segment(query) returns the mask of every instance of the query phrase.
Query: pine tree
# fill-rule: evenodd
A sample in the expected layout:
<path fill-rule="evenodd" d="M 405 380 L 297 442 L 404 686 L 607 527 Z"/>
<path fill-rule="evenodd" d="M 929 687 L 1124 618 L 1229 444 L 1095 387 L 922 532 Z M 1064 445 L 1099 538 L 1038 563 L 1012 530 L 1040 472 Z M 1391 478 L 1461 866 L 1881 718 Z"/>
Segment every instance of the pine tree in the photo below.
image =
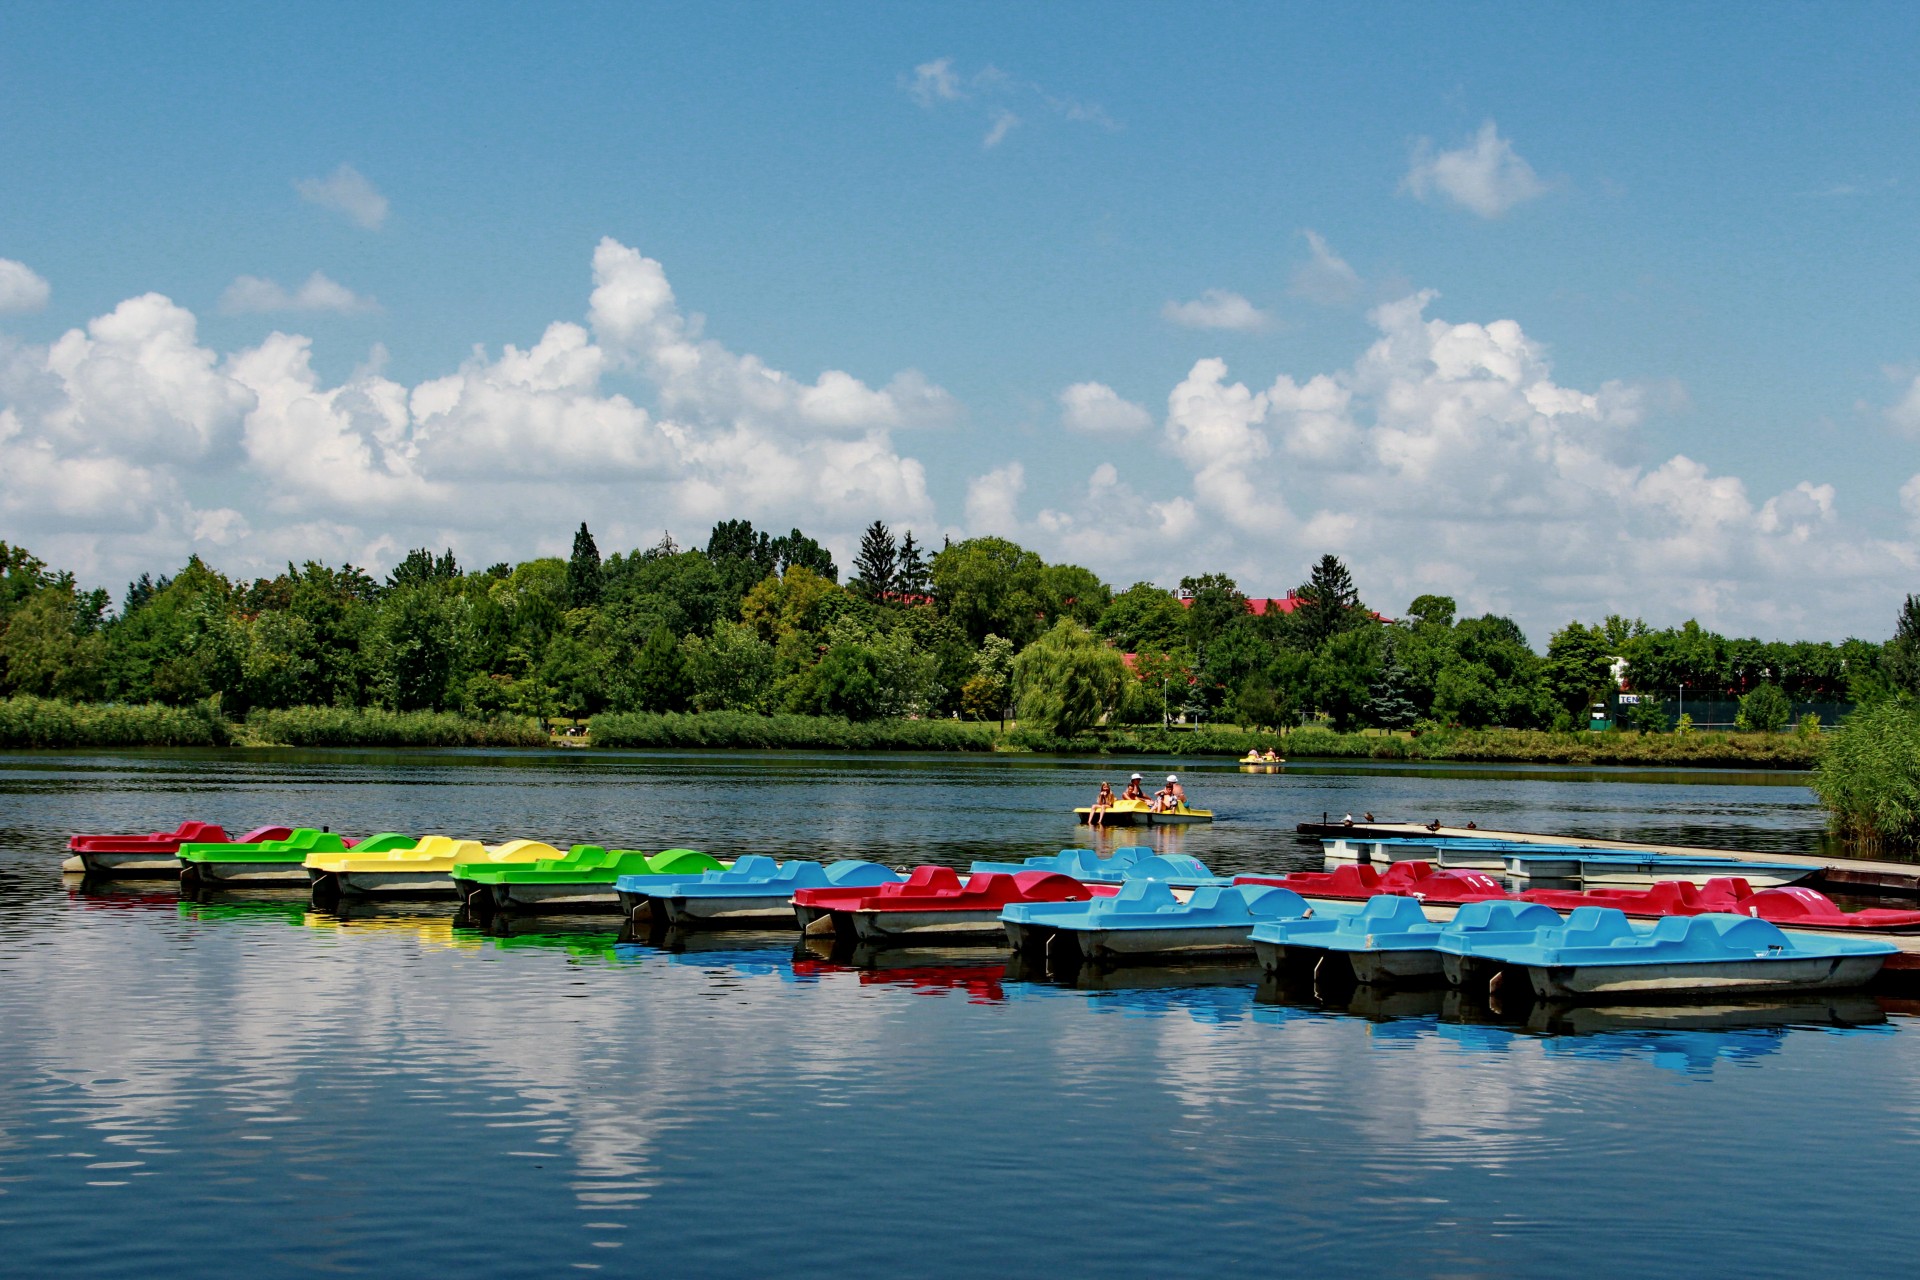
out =
<path fill-rule="evenodd" d="M 1897 618 L 1895 635 L 1883 647 L 1881 661 L 1882 667 L 1889 684 L 1897 691 L 1910 695 L 1920 694 L 1920 598 L 1908 594 Z"/>
<path fill-rule="evenodd" d="M 893 589 L 908 600 L 928 594 L 930 589 L 929 569 L 922 550 L 909 530 L 903 537 L 899 546 L 898 565 L 895 571 Z"/>
<path fill-rule="evenodd" d="M 860 589 L 870 600 L 880 601 L 892 586 L 898 561 L 898 549 L 892 534 L 883 522 L 876 520 L 865 531 L 854 564 Z"/>
<path fill-rule="evenodd" d="M 1384 729 L 1395 730 L 1410 728 L 1419 717 L 1418 707 L 1408 695 L 1410 675 L 1389 650 L 1385 663 L 1371 690 L 1365 717 L 1370 724 Z"/>
<path fill-rule="evenodd" d="M 568 593 L 572 608 L 583 608 L 597 605 L 601 598 L 603 584 L 601 558 L 587 525 L 583 520 L 575 536 L 567 573 Z"/>
<path fill-rule="evenodd" d="M 1350 573 L 1338 557 L 1327 553 L 1312 569 L 1309 582 L 1295 592 L 1302 602 L 1298 612 L 1301 626 L 1312 649 L 1316 650 L 1334 635 L 1351 625 L 1352 616 L 1361 606 Z"/>

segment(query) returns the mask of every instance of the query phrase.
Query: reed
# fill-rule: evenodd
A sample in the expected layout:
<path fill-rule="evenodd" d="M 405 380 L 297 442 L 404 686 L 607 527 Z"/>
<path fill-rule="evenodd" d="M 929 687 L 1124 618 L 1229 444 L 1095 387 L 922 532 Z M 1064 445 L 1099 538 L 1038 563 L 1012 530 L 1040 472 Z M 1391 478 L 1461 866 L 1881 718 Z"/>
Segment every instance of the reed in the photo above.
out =
<path fill-rule="evenodd" d="M 548 746 L 552 741 L 536 720 L 526 717 L 473 718 L 452 713 L 422 711 L 400 712 L 382 710 L 308 706 L 283 709 L 255 709 L 247 718 L 244 735 L 253 744 L 313 747 L 371 746 L 378 747 L 515 747 Z"/>
<path fill-rule="evenodd" d="M 760 715 L 748 712 L 718 711 L 699 713 L 604 713 L 591 718 L 590 737 L 593 747 L 965 751 L 989 751 L 995 748 L 995 728 L 989 724 L 938 719 L 922 720 L 890 719 L 856 722 L 835 718 L 784 714 Z"/>
<path fill-rule="evenodd" d="M 218 746 L 232 740 L 232 728 L 210 705 L 198 703 L 182 707 L 159 704 L 85 704 L 28 696 L 0 699 L 0 748 L 141 747 Z"/>
<path fill-rule="evenodd" d="M 1827 810 L 1830 829 L 1852 849 L 1865 856 L 1911 852 L 1920 847 L 1920 710 L 1907 703 L 1889 701 L 1861 708 L 1847 717 L 1831 737 L 1815 769 L 1811 785 Z"/>

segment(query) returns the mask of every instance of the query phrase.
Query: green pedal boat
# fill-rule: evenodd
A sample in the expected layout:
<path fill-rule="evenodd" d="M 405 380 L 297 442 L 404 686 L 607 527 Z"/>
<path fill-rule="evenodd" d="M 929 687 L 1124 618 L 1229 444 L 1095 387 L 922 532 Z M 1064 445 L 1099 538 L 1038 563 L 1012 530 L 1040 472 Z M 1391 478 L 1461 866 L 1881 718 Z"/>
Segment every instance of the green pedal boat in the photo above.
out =
<path fill-rule="evenodd" d="M 528 915 L 552 913 L 617 913 L 621 907 L 616 881 L 622 876 L 683 876 L 694 880 L 708 870 L 723 870 L 727 865 L 702 852 L 677 848 L 650 855 L 636 850 L 610 850 L 598 845 L 573 845 L 568 853 L 530 862 L 457 864 L 453 870 L 457 893 L 472 918 L 483 924 L 498 915 Z"/>
<path fill-rule="evenodd" d="M 305 863 L 311 855 L 343 852 L 350 848 L 361 854 L 414 846 L 417 837 L 386 832 L 351 843 L 336 833 L 298 827 L 287 839 L 252 843 L 183 843 L 178 852 L 181 886 L 187 889 L 245 886 L 306 885 L 310 879 Z"/>

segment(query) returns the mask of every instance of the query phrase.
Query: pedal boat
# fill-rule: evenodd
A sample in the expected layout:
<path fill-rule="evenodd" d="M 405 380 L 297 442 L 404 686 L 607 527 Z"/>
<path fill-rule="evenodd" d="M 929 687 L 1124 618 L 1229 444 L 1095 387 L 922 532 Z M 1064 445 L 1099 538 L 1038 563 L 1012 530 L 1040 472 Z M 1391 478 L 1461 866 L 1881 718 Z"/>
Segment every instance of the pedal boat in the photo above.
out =
<path fill-rule="evenodd" d="M 905 876 L 876 862 L 846 859 L 828 864 L 807 860 L 791 860 L 782 864 L 765 856 L 751 855 L 738 858 L 729 870 L 710 870 L 696 879 L 652 886 L 639 883 L 637 877 L 622 877 L 619 883 L 622 904 L 636 924 L 646 921 L 649 909 L 653 923 L 662 920 L 673 929 L 733 929 L 794 927 L 796 920 L 793 900 L 798 891 L 810 889 L 871 889 L 904 882 Z"/>
<path fill-rule="evenodd" d="M 794 919 L 805 938 L 832 938 L 850 942 L 857 938 L 850 912 L 871 897 L 898 894 L 922 895 L 936 890 L 957 892 L 961 883 L 959 874 L 952 868 L 923 864 L 912 869 L 903 880 L 894 885 L 805 888 L 796 890 L 791 901 Z"/>
<path fill-rule="evenodd" d="M 1440 981 L 1445 975 L 1440 940 L 1444 932 L 1467 934 L 1485 931 L 1510 933 L 1523 921 L 1542 926 L 1561 922 L 1551 908 L 1507 901 L 1467 902 L 1446 925 L 1430 922 L 1414 898 L 1383 894 L 1367 900 L 1357 911 L 1324 917 L 1265 921 L 1255 926 L 1251 935 L 1257 958 L 1268 973 L 1296 972 L 1331 956 L 1345 959 L 1356 981 L 1363 984 L 1406 985 Z"/>
<path fill-rule="evenodd" d="M 1121 850 L 1148 854 L 1100 880 L 1078 875 L 1074 877 L 1096 889 L 1095 900 L 1114 894 L 1130 884 L 1152 882 L 1166 884 L 1176 901 L 1185 901 L 1203 887 L 1224 888 L 1231 883 L 1227 878 L 1215 876 L 1205 864 L 1196 859 L 1182 855 L 1153 855 L 1149 849 Z M 1032 959 L 1044 955 L 1057 930 L 1052 916 L 1023 917 L 1007 927 L 1010 943 Z M 1060 905 L 1071 918 L 1085 903 L 1039 904 Z M 990 870 L 993 864 L 974 863 L 974 873 Z"/>
<path fill-rule="evenodd" d="M 609 850 L 601 846 L 578 844 L 563 855 L 533 860 L 459 866 L 457 878 L 464 902 L 484 921 L 498 915 L 528 915 L 558 913 L 618 913 L 622 907 L 618 882 L 623 877 L 662 877 L 657 883 L 692 878 L 725 865 L 703 852 L 676 848 L 651 855 L 635 850 Z"/>
<path fill-rule="evenodd" d="M 1538 929 L 1527 940 L 1489 937 L 1461 943 L 1465 957 L 1524 971 L 1536 997 L 1547 1000 L 1580 1001 L 1631 995 L 1650 998 L 1843 990 L 1870 983 L 1897 948 L 1888 941 L 1867 937 L 1790 936 L 1768 920 L 1729 914 L 1664 917 L 1645 930 L 1637 929 L 1618 909 L 1582 907 L 1561 926 Z"/>
<path fill-rule="evenodd" d="M 975 874 L 988 873 L 1019 874 L 1036 871 L 1050 871 L 1092 884 L 1118 884 L 1144 879 L 1161 881 L 1182 889 L 1196 889 L 1206 885 L 1223 886 L 1231 883 L 1228 878 L 1216 875 L 1200 860 L 1184 855 L 1158 855 L 1145 846 L 1116 850 L 1110 858 L 1100 859 L 1092 850 L 1063 850 L 1059 855 L 1030 858 L 1021 863 L 974 861 L 969 870 Z"/>
<path fill-rule="evenodd" d="M 315 853 L 339 853 L 351 848 L 367 853 L 414 846 L 416 836 L 385 832 L 354 842 L 334 833 L 299 827 L 287 839 L 240 843 L 191 843 L 180 846 L 180 883 L 186 889 L 238 886 L 306 886 L 310 879 L 304 861 Z"/>
<path fill-rule="evenodd" d="M 1119 800 L 1104 811 L 1099 825 L 1110 827 L 1136 827 L 1185 825 L 1197 823 L 1211 823 L 1214 818 L 1213 812 L 1188 808 L 1184 803 L 1169 811 L 1156 811 L 1150 801 L 1136 800 Z M 1081 807 L 1074 810 L 1081 825 L 1091 825 L 1092 807 Z"/>
<path fill-rule="evenodd" d="M 1412 897 L 1424 903 L 1458 904 L 1476 900 L 1512 897 L 1500 882 L 1484 872 L 1436 867 L 1424 861 L 1393 862 L 1384 872 L 1367 864 L 1342 864 L 1326 872 L 1295 872 L 1280 876 L 1245 874 L 1234 877 L 1235 884 L 1268 885 L 1290 889 L 1310 899 L 1361 901 L 1385 894 Z"/>
<path fill-rule="evenodd" d="M 1116 895 L 1077 902 L 1011 904 L 1000 915 L 1010 945 L 1023 954 L 1033 956 L 1036 942 L 1044 937 L 1045 955 L 1058 967 L 1074 954 L 1095 964 L 1162 963 L 1252 954 L 1251 929 L 1263 920 L 1311 918 L 1315 910 L 1293 890 L 1265 885 L 1209 885 L 1198 888 L 1183 902 L 1165 880 L 1139 879 L 1125 883 Z"/>
<path fill-rule="evenodd" d="M 289 838 L 293 829 L 281 826 L 261 827 L 233 841 L 222 826 L 196 821 L 184 821 L 175 831 L 144 834 L 73 834 L 68 841 L 69 858 L 63 862 L 63 870 L 97 877 L 177 879 L 181 866 L 178 854 L 183 844 L 258 843 Z"/>
<path fill-rule="evenodd" d="M 1054 872 L 1031 871 L 1018 873 L 985 873 L 970 875 L 964 883 L 941 883 L 919 888 L 908 883 L 880 886 L 847 911 L 856 939 L 869 946 L 959 942 L 992 944 L 1004 941 L 1005 931 L 999 917 L 1005 909 L 1015 903 L 1080 901 L 1114 892 L 1111 886 L 1092 886 Z"/>
<path fill-rule="evenodd" d="M 394 899 L 427 900 L 456 898 L 453 868 L 461 862 L 482 862 L 488 857 L 486 848 L 477 841 L 457 839 L 444 835 L 427 835 L 408 847 L 374 851 L 359 847 L 342 851 L 309 854 L 305 861 L 312 899 L 317 905 L 347 899 Z"/>

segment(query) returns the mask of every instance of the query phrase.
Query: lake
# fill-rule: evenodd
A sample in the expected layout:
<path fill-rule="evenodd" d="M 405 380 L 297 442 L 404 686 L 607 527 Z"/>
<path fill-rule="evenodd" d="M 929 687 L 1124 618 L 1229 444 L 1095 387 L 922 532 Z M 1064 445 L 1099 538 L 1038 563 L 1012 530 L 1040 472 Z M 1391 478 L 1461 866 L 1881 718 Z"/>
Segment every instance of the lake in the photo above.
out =
<path fill-rule="evenodd" d="M 1067 811 L 1137 765 L 1057 758 L 710 753 L 234 752 L 0 753 L 0 1236 L 12 1274 L 187 1276 L 246 1267 L 272 1274 L 540 1276 L 571 1270 L 765 1276 L 809 1269 L 925 1275 L 1305 1272 L 1320 1275 L 1797 1274 L 1840 1266 L 1867 1276 L 1911 1271 L 1904 1231 L 1883 1214 L 1920 1186 L 1920 1026 L 1901 1002 L 1842 996 L 1781 1010 L 1588 1015 L 1549 1026 L 1497 1025 L 1419 992 L 1338 1006 L 1270 1002 L 1243 972 L 1139 970 L 1086 990 L 1021 979 L 995 950 L 908 953 L 866 970 L 797 950 L 786 933 L 709 937 L 684 953 L 620 944 L 604 920 L 482 936 L 430 906 L 341 919 L 274 891 L 181 902 L 166 884 L 82 892 L 57 869 L 68 832 L 165 829 L 190 816 L 241 829 L 273 821 L 380 830 L 945 864 L 1046 853 L 1086 840 Z M 1821 817 L 1800 776 L 1553 768 L 1373 767 L 1344 763 L 1246 775 L 1228 764 L 1178 767 L 1194 803 L 1220 812 L 1216 825 L 1154 833 L 1156 843 L 1228 871 L 1306 867 L 1318 853 L 1292 826 L 1325 813 L 1782 851 L 1817 851 Z"/>

